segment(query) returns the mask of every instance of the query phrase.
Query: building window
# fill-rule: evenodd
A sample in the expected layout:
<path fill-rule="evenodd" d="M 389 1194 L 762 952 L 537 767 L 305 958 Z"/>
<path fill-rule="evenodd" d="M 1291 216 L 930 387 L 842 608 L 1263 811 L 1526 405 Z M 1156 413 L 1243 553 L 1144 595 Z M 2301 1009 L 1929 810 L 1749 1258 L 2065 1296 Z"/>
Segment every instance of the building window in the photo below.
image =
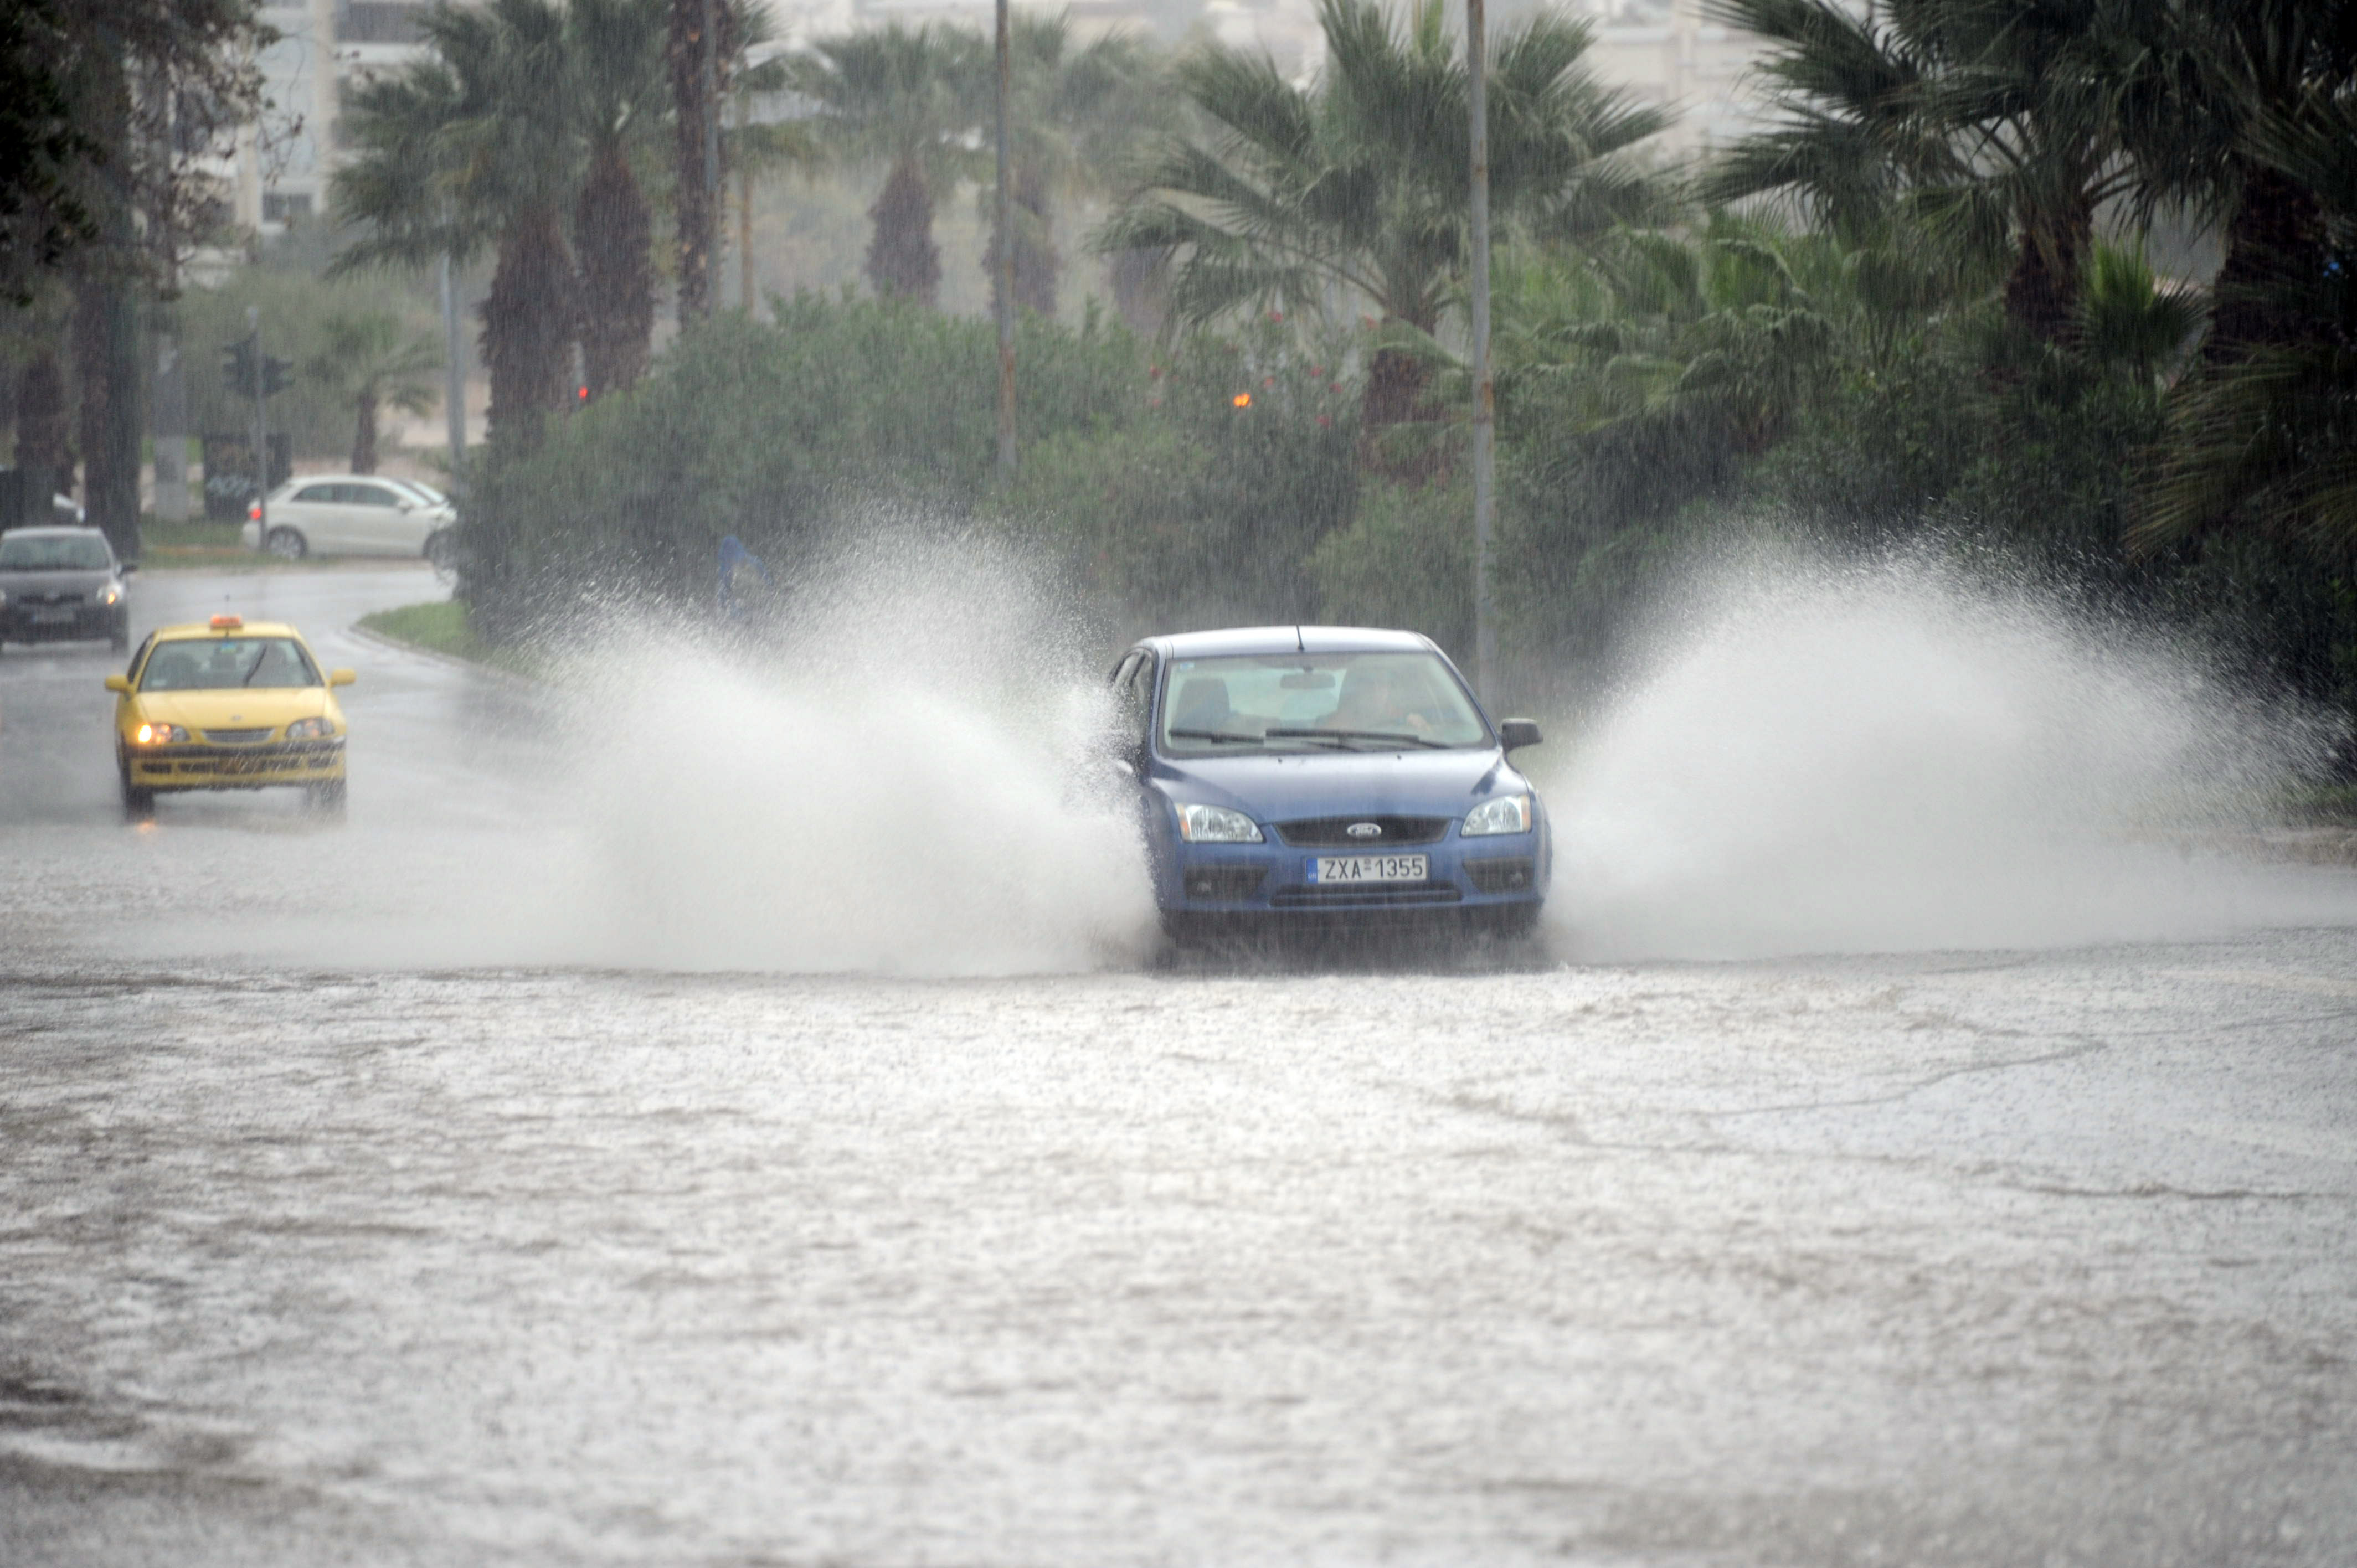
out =
<path fill-rule="evenodd" d="M 269 191 L 263 196 L 262 216 L 264 222 L 285 223 L 307 219 L 313 211 L 313 198 L 310 193 Z"/>

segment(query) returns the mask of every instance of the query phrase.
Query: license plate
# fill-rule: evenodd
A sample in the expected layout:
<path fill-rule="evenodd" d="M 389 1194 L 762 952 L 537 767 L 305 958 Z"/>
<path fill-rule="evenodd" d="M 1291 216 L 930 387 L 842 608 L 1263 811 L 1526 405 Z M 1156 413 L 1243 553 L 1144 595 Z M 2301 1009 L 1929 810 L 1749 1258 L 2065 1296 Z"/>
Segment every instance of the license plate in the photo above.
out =
<path fill-rule="evenodd" d="M 70 607 L 35 607 L 32 618 L 37 623 L 58 624 L 70 622 L 76 618 L 77 610 Z"/>
<path fill-rule="evenodd" d="M 1428 878 L 1428 859 L 1425 854 L 1317 857 L 1310 863 L 1308 881 L 1320 885 L 1337 885 L 1424 881 Z"/>

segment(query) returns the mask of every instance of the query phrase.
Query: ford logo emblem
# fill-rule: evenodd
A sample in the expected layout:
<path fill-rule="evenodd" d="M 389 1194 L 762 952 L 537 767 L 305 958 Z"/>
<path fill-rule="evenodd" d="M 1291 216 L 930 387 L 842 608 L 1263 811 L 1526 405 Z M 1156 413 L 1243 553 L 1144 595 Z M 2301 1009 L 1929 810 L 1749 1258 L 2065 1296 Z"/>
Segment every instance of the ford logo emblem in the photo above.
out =
<path fill-rule="evenodd" d="M 1346 830 L 1347 835 L 1354 839 L 1370 839 L 1382 836 L 1383 830 L 1380 824 L 1372 822 L 1361 822 L 1350 825 Z"/>

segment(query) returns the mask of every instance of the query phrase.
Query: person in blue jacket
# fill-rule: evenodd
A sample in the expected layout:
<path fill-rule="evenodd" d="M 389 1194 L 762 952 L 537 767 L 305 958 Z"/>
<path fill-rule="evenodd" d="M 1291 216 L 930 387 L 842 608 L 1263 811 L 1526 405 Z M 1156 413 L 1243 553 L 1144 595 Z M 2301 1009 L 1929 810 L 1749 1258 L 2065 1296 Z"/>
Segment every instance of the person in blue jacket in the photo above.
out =
<path fill-rule="evenodd" d="M 757 578 L 760 590 L 767 591 L 771 582 L 763 562 L 748 549 L 733 533 L 721 540 L 718 549 L 717 604 L 724 616 L 732 619 L 743 619 L 748 610 L 748 594 Z"/>

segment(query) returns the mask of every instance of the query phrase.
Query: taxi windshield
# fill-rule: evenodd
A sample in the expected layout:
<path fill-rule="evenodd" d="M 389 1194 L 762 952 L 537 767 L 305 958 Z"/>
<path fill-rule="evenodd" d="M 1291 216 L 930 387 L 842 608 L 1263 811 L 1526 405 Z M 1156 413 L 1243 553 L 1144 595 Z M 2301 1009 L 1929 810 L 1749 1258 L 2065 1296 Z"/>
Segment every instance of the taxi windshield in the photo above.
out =
<path fill-rule="evenodd" d="M 1349 750 L 1470 747 L 1489 745 L 1488 728 L 1443 660 L 1425 650 L 1184 658 L 1171 661 L 1162 722 L 1163 747 L 1171 754 L 1225 754 L 1258 750 Z"/>
<path fill-rule="evenodd" d="M 88 571 L 105 570 L 113 561 L 104 539 L 93 534 L 14 534 L 0 538 L 0 570 L 65 570 Z"/>
<path fill-rule="evenodd" d="M 162 643 L 151 653 L 140 680 L 140 691 L 186 691 L 311 687 L 323 683 L 307 650 L 295 639 L 279 637 L 189 639 Z"/>

